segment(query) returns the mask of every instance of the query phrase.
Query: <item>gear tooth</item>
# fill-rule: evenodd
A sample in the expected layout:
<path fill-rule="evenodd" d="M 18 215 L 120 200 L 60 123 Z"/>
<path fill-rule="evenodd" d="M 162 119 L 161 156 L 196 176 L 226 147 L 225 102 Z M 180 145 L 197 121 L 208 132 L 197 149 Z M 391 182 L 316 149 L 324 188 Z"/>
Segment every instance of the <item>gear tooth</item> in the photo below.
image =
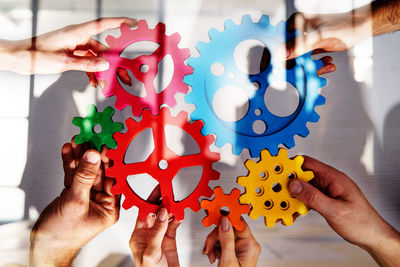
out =
<path fill-rule="evenodd" d="M 318 122 L 320 118 L 319 114 L 315 111 L 314 110 L 309 118 L 309 121 L 314 123 Z"/>
<path fill-rule="evenodd" d="M 103 110 L 103 114 L 109 118 L 110 118 L 112 117 L 114 113 L 114 109 L 110 106 L 108 106 Z"/>
<path fill-rule="evenodd" d="M 291 214 L 287 214 L 289 215 L 283 217 L 282 219 L 283 223 L 287 226 L 289 226 L 293 224 L 293 218 Z"/>
<path fill-rule="evenodd" d="M 130 34 L 131 30 L 129 26 L 127 25 L 129 24 L 123 23 L 120 28 L 121 34 L 122 35 L 126 35 Z"/>
<path fill-rule="evenodd" d="M 247 14 L 242 16 L 241 24 L 248 24 L 253 23 L 252 19 L 250 15 Z"/>
<path fill-rule="evenodd" d="M 141 27 L 146 28 L 148 29 L 148 25 L 146 20 L 139 20 L 137 24 L 138 29 L 139 28 L 143 28 Z"/>
<path fill-rule="evenodd" d="M 257 218 L 261 216 L 260 214 L 255 212 L 254 208 L 250 211 L 249 216 L 252 220 L 256 220 Z"/>
<path fill-rule="evenodd" d="M 197 201 L 196 201 L 192 203 L 190 207 L 194 212 L 195 212 L 199 211 L 201 207 L 200 206 L 199 202 Z"/>
<path fill-rule="evenodd" d="M 216 140 L 215 145 L 220 148 L 225 144 L 224 140 L 223 140 L 217 136 Z M 209 134 L 205 134 L 210 131 L 206 128 L 208 127 L 203 127 L 202 129 L 202 133 L 206 135 L 210 134 L 208 133 Z"/>
<path fill-rule="evenodd" d="M 72 121 L 72 123 L 76 126 L 80 127 L 81 123 L 82 125 L 83 118 L 79 117 L 74 117 Z"/>
<path fill-rule="evenodd" d="M 248 170 L 251 170 L 256 168 L 257 167 L 257 163 L 252 160 L 248 159 L 247 161 L 246 159 L 245 165 Z M 261 152 L 261 156 L 264 160 L 264 158 L 269 157 L 265 155 L 265 152 L 263 152 L 264 150 Z"/>
<path fill-rule="evenodd" d="M 315 102 L 316 107 L 317 106 L 324 105 L 326 101 L 326 98 L 324 96 L 320 95 L 319 95 Z"/>
<path fill-rule="evenodd" d="M 301 168 L 302 165 L 304 161 L 304 158 L 302 156 L 298 155 L 292 160 L 294 161 L 297 168 Z"/>
<path fill-rule="evenodd" d="M 238 188 L 234 188 L 231 192 L 231 196 L 232 196 L 237 199 L 238 198 L 240 197 L 241 193 L 241 192 Z"/>
<path fill-rule="evenodd" d="M 113 46 L 114 43 L 116 39 L 114 36 L 110 35 L 108 35 L 105 39 L 106 42 L 109 47 Z"/>
<path fill-rule="evenodd" d="M 265 15 L 262 15 L 259 21 L 259 25 L 260 24 L 266 25 L 264 26 L 270 25 L 270 21 L 269 16 Z"/>
<path fill-rule="evenodd" d="M 299 128 L 298 135 L 299 135 L 304 138 L 305 136 L 306 138 L 309 134 L 310 133 L 307 127 L 305 126 L 301 128 Z"/>
<path fill-rule="evenodd" d="M 241 150 L 245 149 L 237 144 L 233 145 L 232 146 L 232 152 L 234 155 L 238 155 L 243 151 Z"/>
<path fill-rule="evenodd" d="M 300 214 L 304 216 L 305 215 L 308 213 L 308 208 L 302 203 L 301 202 L 296 211 Z"/>
<path fill-rule="evenodd" d="M 278 157 L 285 158 L 285 159 L 288 158 L 288 153 L 287 149 L 281 148 L 280 148 L 278 152 Z"/>
<path fill-rule="evenodd" d="M 283 36 L 284 38 L 286 31 L 286 22 L 282 21 L 279 21 L 277 25 L 275 27 L 276 32 L 281 36 Z"/>
<path fill-rule="evenodd" d="M 232 19 L 227 19 L 226 21 L 225 19 L 224 25 L 225 29 L 229 29 L 228 28 L 236 26 L 236 25 Z"/>
<path fill-rule="evenodd" d="M 121 110 L 125 108 L 127 104 L 124 102 L 119 99 L 121 98 L 117 98 L 115 103 L 115 107 L 119 110 Z M 132 111 L 133 113 L 133 108 Z"/>
<path fill-rule="evenodd" d="M 273 228 L 276 222 L 276 219 L 271 216 L 267 216 L 269 217 L 265 217 L 264 220 L 265 225 L 271 228 Z"/>
<path fill-rule="evenodd" d="M 190 57 L 191 53 L 189 48 L 184 48 L 180 50 L 182 54 L 182 56 L 185 60 L 186 59 Z M 192 69 L 190 66 L 190 70 L 192 71 Z"/>
<path fill-rule="evenodd" d="M 133 118 L 129 118 L 127 119 L 126 119 L 125 123 L 127 126 L 127 128 L 131 128 L 134 127 L 134 126 L 136 123 L 134 119 Z M 119 133 L 116 133 L 115 136 L 119 135 L 118 136 L 118 137 L 123 134 Z"/>
<path fill-rule="evenodd" d="M 237 179 L 237 184 L 241 185 L 241 186 L 245 187 L 246 183 L 246 178 L 248 177 L 243 176 L 239 176 Z"/>
<path fill-rule="evenodd" d="M 327 85 L 327 80 L 325 78 L 319 77 L 320 85 L 320 87 L 323 87 Z"/>
<path fill-rule="evenodd" d="M 220 173 L 217 171 L 213 169 L 212 169 L 210 173 L 211 173 L 210 176 L 210 180 L 218 180 L 220 177 Z"/>
<path fill-rule="evenodd" d="M 123 130 L 124 129 L 124 125 L 123 124 L 119 122 L 115 122 L 114 124 L 113 122 L 113 125 L 115 132 L 119 132 Z"/>
<path fill-rule="evenodd" d="M 216 198 L 218 196 L 219 197 L 223 195 L 224 195 L 224 193 L 221 187 L 219 186 L 218 186 L 214 188 L 214 194 Z"/>
<path fill-rule="evenodd" d="M 242 204 L 247 204 L 249 203 L 247 194 L 244 194 L 239 197 L 239 202 Z"/>
<path fill-rule="evenodd" d="M 187 61 L 188 65 L 194 68 L 199 65 L 198 62 L 199 62 L 199 58 L 197 57 L 190 57 Z"/>
<path fill-rule="evenodd" d="M 211 28 L 208 33 L 210 39 L 213 39 L 217 37 L 220 33 L 216 28 Z"/>
<path fill-rule="evenodd" d="M 192 86 L 194 77 L 192 76 L 194 75 L 187 75 L 183 77 L 184 84 L 185 82 L 188 86 Z M 188 103 L 192 103 L 192 102 L 191 98 L 194 97 L 190 95 L 192 94 L 187 94 L 184 99 Z"/>
<path fill-rule="evenodd" d="M 156 25 L 156 26 L 154 30 L 158 33 L 159 37 L 161 35 L 164 35 L 166 30 L 166 25 L 164 23 L 160 22 Z"/>
<path fill-rule="evenodd" d="M 208 198 L 211 198 L 214 192 L 213 191 L 210 187 L 207 187 L 205 190 L 204 196 Z"/>
<path fill-rule="evenodd" d="M 284 141 L 283 144 L 289 149 L 293 148 L 295 146 L 295 142 L 293 137 L 290 137 Z"/>
<path fill-rule="evenodd" d="M 301 174 L 300 179 L 306 182 L 307 182 L 314 178 L 314 173 L 311 171 L 306 171 Z"/>
<path fill-rule="evenodd" d="M 87 115 L 89 116 L 93 116 L 96 112 L 97 114 L 97 109 L 95 105 L 91 104 L 87 106 Z"/>
<path fill-rule="evenodd" d="M 196 132 L 200 132 L 202 128 L 204 125 L 204 123 L 200 120 L 196 120 L 198 121 L 194 121 L 191 125 L 192 128 L 193 126 L 193 130 Z"/>
<path fill-rule="evenodd" d="M 266 149 L 263 149 L 261 152 L 261 158 L 262 160 L 267 159 L 271 159 L 272 157 L 271 153 Z"/>
<path fill-rule="evenodd" d="M 187 112 L 183 111 L 180 111 L 176 117 L 176 118 L 178 121 L 182 121 L 183 123 L 187 122 L 188 116 Z"/>
<path fill-rule="evenodd" d="M 196 49 L 201 53 L 206 49 L 207 45 L 208 44 L 202 41 L 199 41 L 196 45 Z"/>
<path fill-rule="evenodd" d="M 142 120 L 150 120 L 153 116 L 151 113 L 151 111 L 147 109 L 145 109 L 144 111 L 143 109 L 142 116 Z M 162 114 L 162 109 L 161 112 Z"/>
<path fill-rule="evenodd" d="M 181 41 L 181 37 L 179 33 L 176 32 L 174 33 L 169 37 L 175 42 L 178 43 Z"/>

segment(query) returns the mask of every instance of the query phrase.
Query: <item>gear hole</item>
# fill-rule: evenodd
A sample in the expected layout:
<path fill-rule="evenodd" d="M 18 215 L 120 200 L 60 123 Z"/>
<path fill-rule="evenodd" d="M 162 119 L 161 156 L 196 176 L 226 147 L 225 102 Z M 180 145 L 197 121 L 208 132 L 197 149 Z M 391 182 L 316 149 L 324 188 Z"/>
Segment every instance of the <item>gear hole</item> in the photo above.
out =
<path fill-rule="evenodd" d="M 273 201 L 271 200 L 266 200 L 264 203 L 265 208 L 267 209 L 271 209 L 273 206 Z"/>
<path fill-rule="evenodd" d="M 240 87 L 232 85 L 228 85 L 219 89 L 215 94 L 213 98 L 212 106 L 217 116 L 224 121 L 233 122 L 237 121 L 243 118 L 247 114 L 249 106 L 249 100 L 246 94 Z"/>
<path fill-rule="evenodd" d="M 131 60 L 143 55 L 150 55 L 154 53 L 160 46 L 158 43 L 150 41 L 139 41 L 133 43 L 128 46 L 120 53 L 120 57 L 122 58 L 131 59 Z"/>
<path fill-rule="evenodd" d="M 168 167 L 168 162 L 165 160 L 160 160 L 158 164 L 158 167 L 162 170 L 166 170 Z"/>
<path fill-rule="evenodd" d="M 257 187 L 255 190 L 255 194 L 258 196 L 262 195 L 264 192 L 264 191 L 261 187 Z"/>
<path fill-rule="evenodd" d="M 156 180 L 151 176 L 147 174 L 139 174 L 135 175 L 129 175 L 127 178 L 127 182 L 129 185 L 132 191 L 136 193 L 138 196 L 144 200 L 146 200 L 157 186 L 159 184 L 157 180 Z"/>
<path fill-rule="evenodd" d="M 252 128 L 254 132 L 255 133 L 259 135 L 261 135 L 265 133 L 267 129 L 267 126 L 265 122 L 261 120 L 257 120 L 253 122 L 252 127 Z"/>
<path fill-rule="evenodd" d="M 272 187 L 272 190 L 277 193 L 279 193 L 282 189 L 282 185 L 279 183 L 274 183 Z"/>
<path fill-rule="evenodd" d="M 286 201 L 282 201 L 280 204 L 281 209 L 283 210 L 287 210 L 289 207 L 289 203 Z"/>
<path fill-rule="evenodd" d="M 132 85 L 126 84 L 121 80 L 120 75 L 117 75 L 117 78 L 118 82 L 123 89 L 128 93 L 135 96 L 140 97 L 146 97 L 147 93 L 144 85 L 141 81 L 137 80 L 135 76 L 133 74 L 131 70 L 128 69 L 126 70 L 130 80 L 131 84 Z M 123 68 L 118 68 L 121 69 Z"/>
<path fill-rule="evenodd" d="M 268 173 L 264 171 L 262 171 L 262 173 L 261 171 L 259 175 L 261 180 L 266 180 L 268 177 Z"/>
<path fill-rule="evenodd" d="M 143 73 L 147 73 L 150 69 L 149 65 L 145 64 L 142 64 L 140 67 L 140 71 Z"/>
<path fill-rule="evenodd" d="M 97 124 L 93 126 L 93 132 L 97 134 L 100 134 L 102 131 L 102 126 L 99 124 Z"/>
<path fill-rule="evenodd" d="M 212 74 L 216 76 L 220 76 L 224 74 L 225 70 L 224 65 L 218 62 L 213 63 L 210 67 L 210 70 Z"/>
<path fill-rule="evenodd" d="M 152 129 L 148 128 L 139 133 L 132 141 L 129 145 L 125 153 L 124 159 L 124 163 L 128 164 L 133 163 L 142 162 L 146 160 L 150 155 L 154 149 L 154 145 L 153 134 Z M 137 152 L 140 151 L 140 153 Z"/>
<path fill-rule="evenodd" d="M 160 93 L 164 91 L 167 87 L 169 87 L 174 76 L 174 61 L 171 55 L 166 55 L 158 64 L 158 71 L 156 76 L 153 81 L 153 84 L 156 91 L 156 93 Z M 174 90 L 172 86 L 171 88 L 173 90 Z"/>
<path fill-rule="evenodd" d="M 292 180 L 296 178 L 297 177 L 296 173 L 289 173 L 288 178 L 288 179 Z"/>
<path fill-rule="evenodd" d="M 292 84 L 285 81 L 277 81 L 279 82 L 274 82 L 270 84 L 266 91 L 264 95 L 264 101 L 266 106 L 271 113 L 277 116 L 281 117 L 285 117 L 289 116 L 294 113 L 297 109 L 299 105 L 300 98 L 297 90 Z"/>
<path fill-rule="evenodd" d="M 283 167 L 279 164 L 274 167 L 274 172 L 277 174 L 281 173 L 283 171 Z"/>
<path fill-rule="evenodd" d="M 249 39 L 239 43 L 236 47 L 234 51 L 234 57 L 235 63 L 239 70 L 244 73 L 253 75 L 259 73 L 263 71 L 270 65 L 271 57 L 269 50 L 261 41 L 253 39 Z"/>
<path fill-rule="evenodd" d="M 166 144 L 169 149 L 179 156 L 191 155 L 200 153 L 200 149 L 197 143 L 193 137 L 189 133 L 178 127 L 173 125 L 168 125 L 164 126 L 166 140 Z"/>
<path fill-rule="evenodd" d="M 174 201 L 181 201 L 188 197 L 197 187 L 200 182 L 201 177 L 203 172 L 203 166 L 194 166 L 192 167 L 181 168 L 172 181 L 172 186 L 174 194 Z"/>
<path fill-rule="evenodd" d="M 220 213 L 222 216 L 226 216 L 230 214 L 230 210 L 229 207 L 223 206 L 225 207 L 221 207 L 220 209 Z"/>

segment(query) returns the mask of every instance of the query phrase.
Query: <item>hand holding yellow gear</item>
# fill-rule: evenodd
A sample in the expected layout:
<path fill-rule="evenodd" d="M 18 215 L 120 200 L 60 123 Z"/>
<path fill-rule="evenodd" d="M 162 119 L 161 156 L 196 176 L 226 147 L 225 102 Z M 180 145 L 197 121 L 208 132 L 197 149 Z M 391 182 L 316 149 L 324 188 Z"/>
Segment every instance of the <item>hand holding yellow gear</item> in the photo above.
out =
<path fill-rule="evenodd" d="M 245 187 L 245 193 L 239 199 L 241 203 L 251 204 L 252 208 L 249 215 L 253 220 L 262 215 L 265 217 L 265 225 L 269 227 L 273 227 L 278 219 L 281 219 L 284 225 L 288 226 L 293 224 L 293 216 L 296 212 L 304 216 L 308 211 L 307 207 L 302 202 L 291 196 L 288 190 L 288 185 L 289 181 L 296 178 L 306 182 L 310 181 L 314 176 L 313 171 L 303 171 L 301 167 L 304 161 L 304 157 L 298 156 L 292 159 L 288 159 L 288 153 L 286 149 L 281 148 L 277 156 L 271 156 L 267 149 L 261 151 L 261 159 L 257 162 L 248 159 L 245 164 L 249 172 L 247 176 L 238 177 L 237 183 Z"/>

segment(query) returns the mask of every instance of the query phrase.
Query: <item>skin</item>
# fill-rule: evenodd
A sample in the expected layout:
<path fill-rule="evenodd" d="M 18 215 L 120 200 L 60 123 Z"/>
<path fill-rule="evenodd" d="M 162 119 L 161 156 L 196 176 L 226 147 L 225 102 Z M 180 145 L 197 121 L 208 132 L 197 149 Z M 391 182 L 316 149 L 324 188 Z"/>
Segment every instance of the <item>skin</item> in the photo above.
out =
<path fill-rule="evenodd" d="M 91 86 L 97 86 L 98 82 L 93 73 L 109 69 L 109 63 L 98 55 L 109 48 L 91 37 L 102 33 L 108 30 L 118 28 L 124 23 L 131 27 L 137 26 L 137 21 L 133 19 L 124 17 L 116 18 L 103 18 L 85 23 L 67 26 L 61 29 L 50 32 L 30 39 L 14 41 L 0 40 L 0 70 L 7 70 L 26 75 L 35 74 L 48 74 L 59 73 L 71 70 L 83 71 L 87 73 Z M 119 69 L 118 74 L 123 82 L 130 85 L 131 81 L 126 70 Z"/>
<path fill-rule="evenodd" d="M 86 150 L 82 145 L 78 145 L 73 141 L 64 145 L 62 149 L 63 164 L 65 173 L 64 182 L 65 187 L 59 196 L 44 209 L 32 230 L 30 238 L 31 243 L 30 252 L 30 266 L 71 266 L 73 260 L 78 252 L 88 241 L 101 232 L 112 225 L 118 220 L 119 214 L 119 196 L 114 196 L 110 193 L 114 180 L 104 176 L 104 169 L 108 167 L 109 162 L 105 154 L 107 150 L 103 149 L 101 155 L 98 151 L 92 150 Z"/>
<path fill-rule="evenodd" d="M 292 59 L 311 51 L 315 54 L 330 52 L 344 51 L 353 48 L 356 44 L 369 37 L 396 31 L 400 29 L 400 0 L 381 0 L 372 2 L 371 5 L 367 5 L 351 11 L 337 14 L 310 14 L 299 12 L 294 13 L 287 21 L 287 31 L 301 30 L 302 34 L 292 41 L 286 44 L 286 55 L 287 59 Z"/>
<path fill-rule="evenodd" d="M 157 215 L 150 213 L 144 221 L 137 219 L 135 227 L 130 240 L 129 244 L 134 260 L 136 266 L 143 267 L 180 266 L 177 252 L 176 239 L 176 232 L 182 221 L 178 221 L 171 217 L 165 208 L 161 208 Z M 160 198 L 160 190 L 158 185 L 150 195 L 147 201 L 155 204 Z"/>
<path fill-rule="evenodd" d="M 400 256 L 400 233 L 383 219 L 368 201 L 359 188 L 346 174 L 313 158 L 305 156 L 305 160 L 302 168 L 314 171 L 315 177 L 310 183 L 306 183 L 300 180 L 293 180 L 289 185 L 289 190 L 293 196 L 305 203 L 307 206 L 321 214 L 333 230 L 347 241 L 364 249 L 373 257 L 380 266 L 398 266 L 398 260 Z"/>
<path fill-rule="evenodd" d="M 244 219 L 240 218 L 245 225 L 245 228 L 240 232 L 233 228 L 227 216 L 223 216 L 218 227 L 214 228 L 212 232 L 207 236 L 202 254 L 207 255 L 211 264 L 218 260 L 218 266 L 222 267 L 226 266 L 233 267 L 244 266 L 249 267 L 256 266 L 259 255 L 261 251 L 261 247 L 252 234 L 250 229 Z"/>

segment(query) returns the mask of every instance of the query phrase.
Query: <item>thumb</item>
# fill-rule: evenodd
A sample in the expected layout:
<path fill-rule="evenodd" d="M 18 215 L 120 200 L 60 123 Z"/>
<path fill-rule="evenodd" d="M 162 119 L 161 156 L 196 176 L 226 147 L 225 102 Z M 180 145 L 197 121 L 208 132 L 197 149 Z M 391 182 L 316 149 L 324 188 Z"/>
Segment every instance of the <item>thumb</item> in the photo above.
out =
<path fill-rule="evenodd" d="M 297 37 L 293 40 L 289 41 L 285 44 L 286 46 L 286 59 L 289 60 L 298 57 L 311 51 L 315 49 L 314 45 L 317 41 L 319 37 L 314 34 L 316 33 L 310 33 L 307 35 L 301 35 Z"/>
<path fill-rule="evenodd" d="M 239 266 L 236 256 L 235 247 L 235 240 L 233 228 L 230 221 L 229 221 L 228 217 L 224 216 L 220 219 L 220 224 L 218 230 L 219 237 L 221 248 L 221 257 L 219 262 L 219 266 Z"/>
<path fill-rule="evenodd" d="M 330 198 L 324 194 L 312 185 L 306 182 L 296 179 L 291 181 L 288 187 L 291 194 L 299 200 L 303 202 L 307 206 L 315 210 L 319 213 L 325 218 L 329 217 L 330 213 L 332 209 L 333 205 L 335 205 L 335 200 Z"/>
<path fill-rule="evenodd" d="M 78 56 L 73 55 L 69 56 L 67 61 L 64 66 L 65 70 L 65 71 L 72 70 L 77 70 L 87 72 L 97 72 L 104 71 L 108 69 L 109 69 L 109 63 L 105 60 L 99 57 L 93 56 Z"/>
<path fill-rule="evenodd" d="M 70 190 L 73 195 L 74 199 L 80 199 L 87 202 L 90 198 L 90 192 L 91 188 L 97 177 L 100 166 L 100 160 L 101 158 L 99 152 L 94 150 L 88 150 L 83 156 L 79 163 L 74 175 Z"/>

